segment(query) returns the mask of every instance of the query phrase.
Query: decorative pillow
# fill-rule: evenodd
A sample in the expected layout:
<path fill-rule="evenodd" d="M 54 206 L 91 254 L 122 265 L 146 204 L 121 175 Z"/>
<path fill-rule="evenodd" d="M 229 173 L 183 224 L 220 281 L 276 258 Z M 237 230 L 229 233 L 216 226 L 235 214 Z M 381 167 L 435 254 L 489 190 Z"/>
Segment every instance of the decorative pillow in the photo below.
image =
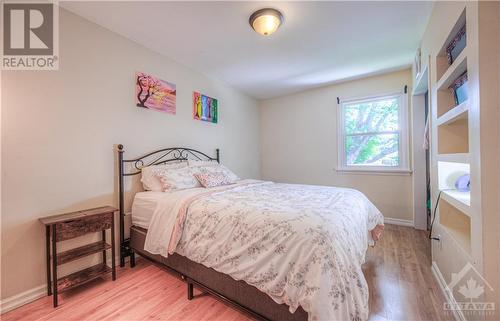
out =
<path fill-rule="evenodd" d="M 161 183 L 162 187 L 162 191 L 166 192 L 175 190 L 191 188 L 198 187 L 202 187 L 198 181 L 194 176 L 195 172 L 192 167 L 184 167 L 177 169 L 173 170 L 165 169 L 159 169 L 155 170 L 155 174 L 159 179 Z"/>
<path fill-rule="evenodd" d="M 204 173 L 209 172 L 213 173 L 214 172 L 221 172 L 233 183 L 239 180 L 240 178 L 234 173 L 226 167 L 223 165 L 215 161 L 206 161 L 192 160 L 188 160 L 188 163 L 189 167 L 198 168 L 200 169 L 196 172 L 202 172 Z"/>
<path fill-rule="evenodd" d="M 207 188 L 225 185 L 233 184 L 234 182 L 231 181 L 224 173 L 220 172 L 203 172 L 199 173 L 195 173 L 194 175 L 195 177 L 203 187 Z"/>
<path fill-rule="evenodd" d="M 149 191 L 163 191 L 162 183 L 155 173 L 158 169 L 165 170 L 173 170 L 186 167 L 188 166 L 187 162 L 174 162 L 165 164 L 148 166 L 141 169 L 141 181 L 143 185 L 144 190 Z"/>

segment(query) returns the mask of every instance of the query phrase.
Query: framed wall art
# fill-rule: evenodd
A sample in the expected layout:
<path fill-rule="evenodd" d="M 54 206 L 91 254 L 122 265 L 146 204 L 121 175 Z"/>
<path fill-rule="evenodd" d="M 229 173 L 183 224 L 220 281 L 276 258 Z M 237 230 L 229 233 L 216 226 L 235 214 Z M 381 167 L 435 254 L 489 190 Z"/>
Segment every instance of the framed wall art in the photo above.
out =
<path fill-rule="evenodd" d="M 193 118 L 199 120 L 215 123 L 219 122 L 218 121 L 218 100 L 199 93 L 197 92 L 193 92 Z"/>
<path fill-rule="evenodd" d="M 140 72 L 136 72 L 136 107 L 145 108 L 168 113 L 172 114 L 176 114 L 176 85 L 160 79 L 154 76 Z"/>

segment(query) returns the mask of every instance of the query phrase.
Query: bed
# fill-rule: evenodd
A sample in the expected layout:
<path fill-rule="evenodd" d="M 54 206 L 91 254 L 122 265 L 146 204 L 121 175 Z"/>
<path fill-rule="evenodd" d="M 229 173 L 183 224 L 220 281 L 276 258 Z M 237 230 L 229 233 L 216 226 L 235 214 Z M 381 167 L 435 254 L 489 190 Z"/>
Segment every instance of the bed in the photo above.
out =
<path fill-rule="evenodd" d="M 158 192 L 140 192 L 135 194 L 132 206 L 132 224 L 129 238 L 125 240 L 124 177 L 138 175 L 144 166 L 190 159 L 220 161 L 218 149 L 215 158 L 188 148 L 169 148 L 153 152 L 137 159 L 125 160 L 123 146 L 119 145 L 118 152 L 119 168 L 121 248 L 120 264 L 125 265 L 125 257 L 130 256 L 131 266 L 135 264 L 135 252 L 178 275 L 187 282 L 188 300 L 193 298 L 194 285 L 260 320 L 366 320 L 368 316 L 368 289 L 361 268 L 368 244 L 373 244 L 383 223 L 383 215 L 357 190 L 321 186 L 282 184 L 256 180 L 241 180 L 233 184 L 209 188 L 198 187 L 166 193 Z"/>

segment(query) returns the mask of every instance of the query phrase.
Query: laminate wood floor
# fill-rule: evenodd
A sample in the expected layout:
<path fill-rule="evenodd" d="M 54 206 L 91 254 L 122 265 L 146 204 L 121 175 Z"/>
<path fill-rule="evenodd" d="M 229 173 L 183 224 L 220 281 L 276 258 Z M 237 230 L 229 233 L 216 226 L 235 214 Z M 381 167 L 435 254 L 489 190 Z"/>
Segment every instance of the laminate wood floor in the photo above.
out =
<path fill-rule="evenodd" d="M 183 281 L 145 260 L 138 259 L 136 267 L 119 269 L 117 281 L 96 281 L 60 295 L 60 306 L 54 310 L 51 297 L 44 297 L 1 316 L 1 321 L 25 320 L 29 321 L 110 320 L 134 321 L 139 320 L 176 320 L 200 321 L 205 320 L 214 321 L 253 320 L 249 317 L 212 297 L 195 291 L 196 297 L 191 301 L 187 301 L 186 286 Z M 442 308 L 444 300 L 431 272 L 430 245 L 425 232 L 405 227 L 387 225 L 383 239 L 373 248 L 369 249 L 363 269 L 370 288 L 370 321 L 444 321 L 453 320 L 452 315 L 446 315 Z"/>

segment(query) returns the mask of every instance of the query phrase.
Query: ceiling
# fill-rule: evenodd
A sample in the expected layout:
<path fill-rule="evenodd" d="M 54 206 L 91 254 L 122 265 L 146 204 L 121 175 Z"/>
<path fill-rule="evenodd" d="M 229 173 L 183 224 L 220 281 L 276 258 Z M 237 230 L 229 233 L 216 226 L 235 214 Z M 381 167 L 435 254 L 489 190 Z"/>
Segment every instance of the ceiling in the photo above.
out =
<path fill-rule="evenodd" d="M 410 66 L 432 10 L 433 3 L 420 1 L 406 2 L 239 2 L 148 2 L 142 1 L 76 2 L 59 2 L 65 8 L 81 16 L 209 76 L 223 81 L 257 99 L 266 99 L 341 81 L 403 68 Z M 281 10 L 286 20 L 276 33 L 268 37 L 264 37 L 254 32 L 248 24 L 248 18 L 252 12 L 263 7 L 271 7 Z"/>

